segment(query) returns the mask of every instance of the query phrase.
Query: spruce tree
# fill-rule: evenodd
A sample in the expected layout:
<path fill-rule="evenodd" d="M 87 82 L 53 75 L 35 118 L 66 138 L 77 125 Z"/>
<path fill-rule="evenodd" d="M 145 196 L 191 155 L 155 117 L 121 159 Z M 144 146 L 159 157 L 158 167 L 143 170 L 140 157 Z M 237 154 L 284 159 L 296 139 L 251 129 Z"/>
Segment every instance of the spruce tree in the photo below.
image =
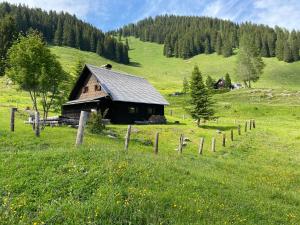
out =
<path fill-rule="evenodd" d="M 215 49 L 218 55 L 221 55 L 222 53 L 222 39 L 220 33 L 218 33 L 216 41 L 216 44 Z"/>
<path fill-rule="evenodd" d="M 16 32 L 16 26 L 15 21 L 13 17 L 9 15 L 6 15 L 4 18 L 0 19 L 0 76 L 3 76 L 5 71 L 6 63 L 5 63 L 7 55 L 7 52 L 12 45 L 15 38 Z"/>
<path fill-rule="evenodd" d="M 185 77 L 184 76 L 183 83 L 183 87 L 182 92 L 185 94 L 189 92 L 189 87 L 190 89 L 188 79 Z"/>
<path fill-rule="evenodd" d="M 270 56 L 269 51 L 269 49 L 267 41 L 263 41 L 262 43 L 261 50 L 261 56 L 264 57 L 269 57 Z"/>
<path fill-rule="evenodd" d="M 232 55 L 233 54 L 232 45 L 230 41 L 228 40 L 226 40 L 222 48 L 222 53 L 224 57 L 228 57 Z"/>
<path fill-rule="evenodd" d="M 295 30 L 294 29 L 291 33 L 290 38 L 290 44 L 291 52 L 293 60 L 294 61 L 298 61 L 299 59 L 299 51 L 300 39 L 298 39 L 297 34 Z"/>
<path fill-rule="evenodd" d="M 62 45 L 63 31 L 63 25 L 61 20 L 59 17 L 56 30 L 54 36 L 54 44 L 60 46 Z"/>
<path fill-rule="evenodd" d="M 171 46 L 170 39 L 171 38 L 167 37 L 164 42 L 164 51 L 163 49 L 164 53 L 163 54 L 167 57 L 171 57 L 172 55 L 172 50 Z"/>
<path fill-rule="evenodd" d="M 128 38 L 126 38 L 125 43 L 126 46 L 128 50 L 130 49 L 129 44 Z"/>
<path fill-rule="evenodd" d="M 80 26 L 78 25 L 76 25 L 75 32 L 75 44 L 76 48 L 81 49 L 82 49 L 82 37 L 83 39 L 82 34 L 82 30 Z"/>
<path fill-rule="evenodd" d="M 118 62 L 122 62 L 123 46 L 123 44 L 119 42 L 116 43 L 115 52 L 115 60 Z"/>
<path fill-rule="evenodd" d="M 275 52 L 276 56 L 278 59 L 278 60 L 282 61 L 284 58 L 284 33 L 281 28 L 276 27 L 277 38 L 276 43 L 276 47 Z"/>
<path fill-rule="evenodd" d="M 204 44 L 205 54 L 210 54 L 211 52 L 211 44 L 209 38 L 206 38 Z"/>
<path fill-rule="evenodd" d="M 101 41 L 99 39 L 97 43 L 96 53 L 101 56 L 103 55 L 103 45 Z"/>
<path fill-rule="evenodd" d="M 90 38 L 90 51 L 95 52 L 96 52 L 97 43 L 96 38 L 96 36 L 94 32 L 92 32 Z"/>
<path fill-rule="evenodd" d="M 285 42 L 284 44 L 283 57 L 283 61 L 287 62 L 291 62 L 293 61 L 293 57 L 290 46 L 288 42 Z"/>
<path fill-rule="evenodd" d="M 225 78 L 225 88 L 231 89 L 230 88 L 232 87 L 232 85 L 231 79 L 229 73 L 226 73 Z"/>
<path fill-rule="evenodd" d="M 121 62 L 124 64 L 129 64 L 130 62 L 130 60 L 128 54 L 128 49 L 126 45 L 123 45 L 122 60 Z"/>
<path fill-rule="evenodd" d="M 197 121 L 197 125 L 200 126 L 200 121 L 201 119 L 205 119 L 205 120 L 209 119 L 214 116 L 214 111 L 212 107 L 212 104 L 210 92 L 204 85 L 201 73 L 199 70 L 198 66 L 195 66 L 193 71 L 192 74 L 190 85 L 191 105 L 190 113 L 193 118 L 198 120 Z"/>
<path fill-rule="evenodd" d="M 216 82 L 210 75 L 208 75 L 205 83 L 207 88 L 210 89 L 214 89 L 214 86 Z"/>

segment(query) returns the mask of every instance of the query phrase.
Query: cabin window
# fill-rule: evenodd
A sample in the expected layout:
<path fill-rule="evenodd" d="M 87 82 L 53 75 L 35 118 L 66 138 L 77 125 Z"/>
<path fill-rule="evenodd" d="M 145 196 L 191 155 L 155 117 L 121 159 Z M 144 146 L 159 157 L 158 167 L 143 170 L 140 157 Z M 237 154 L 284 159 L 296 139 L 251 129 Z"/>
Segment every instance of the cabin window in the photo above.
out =
<path fill-rule="evenodd" d="M 151 107 L 148 107 L 147 111 L 149 115 L 151 115 L 155 114 L 155 108 Z"/>
<path fill-rule="evenodd" d="M 88 91 L 88 86 L 87 86 L 83 88 L 83 93 L 87 93 Z"/>
<path fill-rule="evenodd" d="M 134 114 L 138 113 L 138 108 L 136 107 L 128 107 L 128 111 L 130 114 Z"/>
<path fill-rule="evenodd" d="M 101 91 L 101 86 L 99 85 L 95 85 L 95 91 Z"/>

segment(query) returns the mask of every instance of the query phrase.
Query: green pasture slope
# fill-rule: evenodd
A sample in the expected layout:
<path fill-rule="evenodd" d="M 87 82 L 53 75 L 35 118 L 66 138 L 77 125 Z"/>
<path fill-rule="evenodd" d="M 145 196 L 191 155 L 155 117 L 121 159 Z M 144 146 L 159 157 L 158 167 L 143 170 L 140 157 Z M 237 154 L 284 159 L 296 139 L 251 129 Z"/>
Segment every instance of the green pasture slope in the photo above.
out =
<path fill-rule="evenodd" d="M 207 224 L 300 224 L 300 172 L 299 168 L 300 158 L 300 90 L 300 63 L 286 64 L 273 59 L 265 59 L 267 66 L 261 80 L 250 90 L 240 90 L 214 96 L 219 122 L 207 122 L 203 127 L 197 128 L 193 120 L 188 116 L 183 121 L 184 108 L 188 97 L 169 97 L 168 94 L 181 89 L 182 77 L 190 75 L 193 65 L 197 63 L 204 74 L 210 74 L 216 78 L 227 72 L 234 76 L 234 65 L 235 57 L 225 58 L 215 55 L 201 55 L 185 61 L 180 59 L 168 59 L 161 56 L 162 46 L 150 43 L 144 43 L 132 38 L 129 43 L 131 47 L 130 56 L 133 63 L 129 66 L 112 63 L 115 69 L 143 76 L 149 79 L 167 98 L 171 105 L 165 108 L 169 125 L 134 126 L 128 154 L 123 153 L 124 137 L 127 126 L 119 125 L 110 125 L 107 129 L 117 134 L 117 139 L 111 139 L 105 135 L 93 135 L 87 132 L 83 146 L 77 149 L 74 147 L 76 130 L 68 127 L 45 128 L 40 138 L 35 138 L 32 129 L 23 122 L 25 118 L 22 112 L 25 107 L 31 104 L 26 92 L 17 92 L 12 86 L 7 86 L 4 77 L 0 79 L 0 224 Z M 80 56 L 88 63 L 101 65 L 109 61 L 90 53 L 68 48 L 51 47 L 52 51 L 59 56 L 65 69 L 71 71 Z M 257 128 L 238 136 L 236 129 L 237 123 L 243 124 L 252 117 L 256 120 Z M 21 110 L 17 114 L 16 133 L 9 132 L 9 110 L 10 106 L 17 106 Z M 181 132 L 191 140 L 180 156 L 176 151 Z M 160 132 L 159 154 L 154 156 L 152 144 L 156 131 Z M 226 133 L 228 140 L 225 148 L 221 146 L 221 135 L 216 132 L 217 128 Z M 197 151 L 200 137 L 205 137 L 203 156 L 198 156 Z M 217 145 L 215 154 L 210 151 L 211 137 L 216 137 Z M 234 129 L 234 142 L 229 141 L 230 129 Z M 176 120 L 180 121 L 181 125 L 173 125 Z M 173 116 L 168 114 L 172 108 Z"/>

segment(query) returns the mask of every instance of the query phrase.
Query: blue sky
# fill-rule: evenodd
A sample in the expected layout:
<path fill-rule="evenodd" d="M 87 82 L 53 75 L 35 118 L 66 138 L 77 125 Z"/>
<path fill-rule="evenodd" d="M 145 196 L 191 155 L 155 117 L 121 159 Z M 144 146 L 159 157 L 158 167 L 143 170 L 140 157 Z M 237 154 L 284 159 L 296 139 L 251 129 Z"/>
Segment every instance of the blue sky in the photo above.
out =
<path fill-rule="evenodd" d="M 31 7 L 39 7 L 48 10 L 67 11 L 105 31 L 117 28 L 129 23 L 134 22 L 149 16 L 154 16 L 164 14 L 192 15 L 218 17 L 231 20 L 237 22 L 249 21 L 266 24 L 273 26 L 278 25 L 290 29 L 296 29 L 300 30 L 300 0 L 5 0 L 11 3 L 23 3 Z"/>

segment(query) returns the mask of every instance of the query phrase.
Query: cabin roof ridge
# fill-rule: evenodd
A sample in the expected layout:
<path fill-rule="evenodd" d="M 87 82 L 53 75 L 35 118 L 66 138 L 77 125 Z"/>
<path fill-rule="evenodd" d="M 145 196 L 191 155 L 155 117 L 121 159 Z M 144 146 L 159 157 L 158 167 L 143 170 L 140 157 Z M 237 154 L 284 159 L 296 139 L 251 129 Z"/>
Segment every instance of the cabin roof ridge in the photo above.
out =
<path fill-rule="evenodd" d="M 111 71 L 109 72 L 115 73 L 120 75 L 133 77 L 145 80 L 148 82 L 146 78 L 131 74 L 124 72 L 111 69 L 108 69 L 101 67 L 90 64 L 84 64 L 88 67 L 94 67 L 94 68 L 106 71 Z"/>

